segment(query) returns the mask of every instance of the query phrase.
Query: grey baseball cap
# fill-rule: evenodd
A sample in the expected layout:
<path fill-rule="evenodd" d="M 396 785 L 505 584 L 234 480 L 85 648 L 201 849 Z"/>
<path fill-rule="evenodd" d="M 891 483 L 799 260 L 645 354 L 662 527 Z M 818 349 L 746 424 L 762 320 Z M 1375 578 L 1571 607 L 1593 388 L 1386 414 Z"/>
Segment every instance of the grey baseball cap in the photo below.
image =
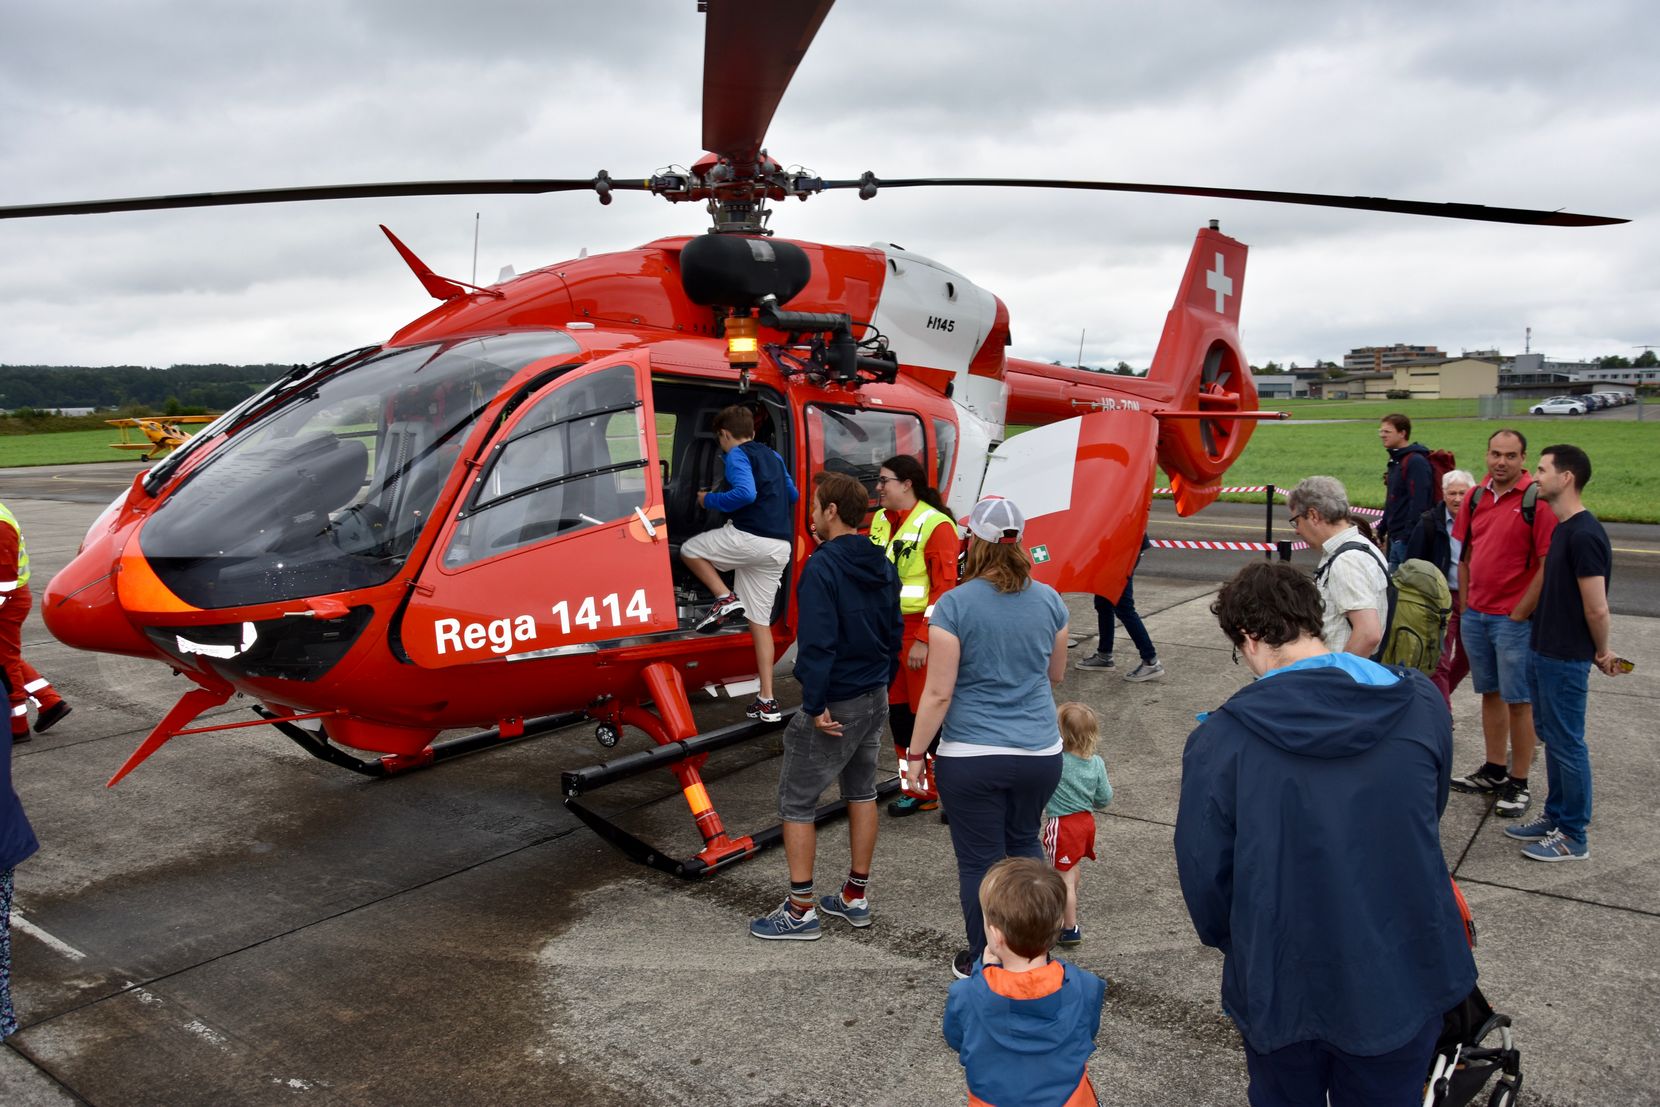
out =
<path fill-rule="evenodd" d="M 1002 544 L 1019 544 L 1026 522 L 1023 512 L 1011 501 L 998 496 L 989 496 L 976 503 L 969 516 L 968 529 L 970 533 L 986 542 Z"/>

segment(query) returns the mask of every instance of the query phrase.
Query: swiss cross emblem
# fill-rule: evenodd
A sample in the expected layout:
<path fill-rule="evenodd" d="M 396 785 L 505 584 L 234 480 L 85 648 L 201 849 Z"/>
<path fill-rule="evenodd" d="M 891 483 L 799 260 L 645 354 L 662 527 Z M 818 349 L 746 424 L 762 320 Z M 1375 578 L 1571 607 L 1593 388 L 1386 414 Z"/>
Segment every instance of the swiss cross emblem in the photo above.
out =
<path fill-rule="evenodd" d="M 1047 562 L 1051 559 L 1046 545 L 1038 545 L 1031 548 L 1031 553 L 1034 564 L 1042 564 Z"/>
<path fill-rule="evenodd" d="M 1215 255 L 1215 269 L 1206 272 L 1206 286 L 1215 294 L 1215 310 L 1217 314 L 1225 314 L 1227 297 L 1233 293 L 1233 279 L 1225 274 L 1224 263 L 1224 255 L 1218 251 Z"/>

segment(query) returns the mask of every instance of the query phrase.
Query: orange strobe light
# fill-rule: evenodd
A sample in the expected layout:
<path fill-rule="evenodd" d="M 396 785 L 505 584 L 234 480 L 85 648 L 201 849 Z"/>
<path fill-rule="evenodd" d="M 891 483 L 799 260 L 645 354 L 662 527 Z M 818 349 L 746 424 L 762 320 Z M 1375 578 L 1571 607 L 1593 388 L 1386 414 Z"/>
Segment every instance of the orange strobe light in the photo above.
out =
<path fill-rule="evenodd" d="M 759 345 L 757 320 L 753 316 L 743 315 L 733 315 L 726 320 L 725 327 L 728 361 L 731 366 L 739 368 L 752 368 L 758 364 Z"/>

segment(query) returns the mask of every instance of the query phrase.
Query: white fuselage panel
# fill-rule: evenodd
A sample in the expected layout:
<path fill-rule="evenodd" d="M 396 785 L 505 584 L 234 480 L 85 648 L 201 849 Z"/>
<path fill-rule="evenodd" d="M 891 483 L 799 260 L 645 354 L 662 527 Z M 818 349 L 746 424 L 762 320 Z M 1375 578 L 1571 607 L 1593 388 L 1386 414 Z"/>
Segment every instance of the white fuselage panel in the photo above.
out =
<path fill-rule="evenodd" d="M 874 322 L 904 364 L 947 371 L 962 377 L 996 321 L 996 297 L 951 268 L 888 244 L 877 243 L 872 246 L 885 254 L 887 271 Z"/>

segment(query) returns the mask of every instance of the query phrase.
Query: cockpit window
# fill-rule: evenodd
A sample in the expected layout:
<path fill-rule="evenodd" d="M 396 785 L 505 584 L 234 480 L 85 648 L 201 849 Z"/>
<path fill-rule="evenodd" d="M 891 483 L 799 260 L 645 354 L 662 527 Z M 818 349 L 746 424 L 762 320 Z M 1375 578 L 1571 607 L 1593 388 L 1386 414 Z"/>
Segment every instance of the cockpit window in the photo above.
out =
<path fill-rule="evenodd" d="M 562 382 L 527 409 L 494 449 L 444 555 L 447 567 L 477 561 L 578 529 L 624 519 L 645 505 L 647 459 L 643 410 L 632 365 L 619 364 Z"/>
<path fill-rule="evenodd" d="M 395 349 L 346 367 L 290 394 L 210 456 L 164 501 L 141 531 L 141 548 L 157 574 L 181 599 L 200 608 L 221 608 L 331 593 L 378 584 L 390 579 L 408 558 L 480 412 L 510 379 L 532 361 L 575 358 L 580 347 L 563 333 L 537 331 Z"/>

